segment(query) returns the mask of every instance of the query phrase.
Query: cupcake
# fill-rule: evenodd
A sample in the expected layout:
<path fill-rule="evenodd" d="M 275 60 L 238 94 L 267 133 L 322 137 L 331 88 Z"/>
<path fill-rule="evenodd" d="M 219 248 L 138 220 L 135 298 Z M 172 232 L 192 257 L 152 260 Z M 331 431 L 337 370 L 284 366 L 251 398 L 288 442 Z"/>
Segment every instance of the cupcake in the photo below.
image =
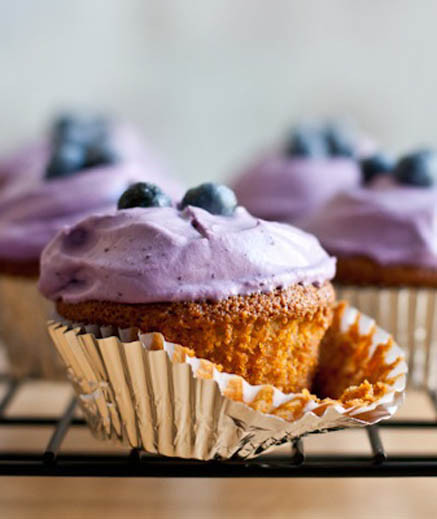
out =
<path fill-rule="evenodd" d="M 220 365 L 222 369 L 242 376 L 252 384 L 269 383 L 288 392 L 310 386 L 317 362 L 320 341 L 331 321 L 334 295 L 330 280 L 334 275 L 335 261 L 325 253 L 315 238 L 289 225 L 264 221 L 252 216 L 242 207 L 237 207 L 233 192 L 224 186 L 206 184 L 187 192 L 179 207 L 156 207 L 156 194 L 148 198 L 149 207 L 134 207 L 141 202 L 135 185 L 121 197 L 118 211 L 104 215 L 92 216 L 59 233 L 43 252 L 40 285 L 41 292 L 55 303 L 58 314 L 71 321 L 124 328 L 137 327 L 143 332 L 160 332 L 167 340 L 192 348 L 196 355 Z"/>
<path fill-rule="evenodd" d="M 179 183 L 165 173 L 163 165 L 157 156 L 147 147 L 138 133 L 127 123 L 112 120 L 101 116 L 81 113 L 67 113 L 57 117 L 43 137 L 28 144 L 0 159 L 0 194 L 2 198 L 13 196 L 17 193 L 40 184 L 47 178 L 65 177 L 77 171 L 86 171 L 95 167 L 118 163 L 138 163 L 148 170 L 147 179 L 152 182 L 165 182 L 169 195 L 180 196 L 182 192 Z"/>
<path fill-rule="evenodd" d="M 67 369 L 90 429 L 98 438 L 115 440 L 152 453 L 196 459 L 227 459 L 233 456 L 252 457 L 303 434 L 336 427 L 367 425 L 392 415 L 402 399 L 406 368 L 402 354 L 390 336 L 375 326 L 374 322 L 343 304 L 336 306 L 330 280 L 334 274 L 335 260 L 327 255 L 314 237 L 289 225 L 261 220 L 236 205 L 234 193 L 224 186 L 205 184 L 187 192 L 178 208 L 155 186 L 131 186 L 119 200 L 119 211 L 89 217 L 58 233 L 42 253 L 40 290 L 57 305 L 58 318 L 49 324 L 50 333 Z M 317 388 L 317 395 L 310 393 L 311 387 Z"/>
<path fill-rule="evenodd" d="M 51 359 L 52 351 L 49 347 L 45 324 L 50 308 L 39 295 L 36 286 L 39 273 L 39 258 L 42 250 L 58 230 L 96 212 L 106 211 L 116 207 L 119 196 L 130 184 L 143 180 L 156 180 L 161 174 L 154 162 L 141 147 L 139 138 L 127 126 L 112 124 L 99 118 L 81 118 L 63 117 L 56 122 L 49 138 L 38 146 L 27 148 L 13 158 L 3 162 L 1 168 L 7 180 L 0 195 L 0 295 L 1 299 L 0 324 L 0 334 L 7 347 L 13 373 L 18 376 L 40 374 L 51 376 L 57 370 Z M 169 181 L 170 193 L 177 193 L 178 187 Z"/>
<path fill-rule="evenodd" d="M 338 126 L 314 127 L 301 126 L 295 129 L 281 147 L 259 157 L 231 182 L 240 201 L 250 212 L 264 219 L 280 221 L 299 225 L 300 220 L 310 215 L 337 193 L 359 185 L 360 179 L 360 171 L 356 161 L 356 157 L 367 152 L 368 145 L 363 142 L 360 148 L 358 139 L 354 140 L 351 134 Z"/>
<path fill-rule="evenodd" d="M 428 150 L 422 150 L 403 157 L 395 164 L 385 157 L 378 155 L 363 162 L 363 185 L 337 195 L 315 214 L 303 223 L 303 228 L 317 236 L 326 249 L 337 257 L 337 272 L 335 280 L 352 303 L 376 318 L 405 346 L 416 352 L 415 358 L 419 360 L 421 374 L 417 375 L 423 383 L 426 369 L 429 377 L 432 344 L 436 337 L 433 322 L 435 290 L 437 286 L 437 257 L 436 234 L 437 194 L 434 184 L 437 174 L 436 154 Z"/>

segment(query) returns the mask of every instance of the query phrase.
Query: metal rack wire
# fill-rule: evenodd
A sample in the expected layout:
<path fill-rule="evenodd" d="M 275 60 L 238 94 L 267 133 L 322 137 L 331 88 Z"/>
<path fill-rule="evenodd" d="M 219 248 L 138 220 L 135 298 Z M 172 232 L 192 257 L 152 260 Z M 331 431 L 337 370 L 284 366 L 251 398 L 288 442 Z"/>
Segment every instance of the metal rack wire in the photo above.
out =
<path fill-rule="evenodd" d="M 0 451 L 0 475 L 8 476 L 133 477 L 388 477 L 437 476 L 437 455 L 417 455 L 413 454 L 387 455 L 380 433 L 380 429 L 431 430 L 437 433 L 437 394 L 428 390 L 427 394 L 435 412 L 435 418 L 428 420 L 390 420 L 366 429 L 371 455 L 330 454 L 313 455 L 305 453 L 305 437 L 293 442 L 289 454 L 267 454 L 253 460 L 238 460 L 202 462 L 153 456 L 133 450 L 125 454 L 90 453 L 86 452 L 62 453 L 61 446 L 69 429 L 86 427 L 84 420 L 75 417 L 76 399 L 71 399 L 60 417 L 35 416 L 7 416 L 7 411 L 20 386 L 20 381 L 6 378 L 7 389 L 0 403 L 0 429 L 13 426 L 29 432 L 29 452 Z M 49 427 L 53 430 L 44 451 L 32 450 L 31 430 L 36 427 Z"/>

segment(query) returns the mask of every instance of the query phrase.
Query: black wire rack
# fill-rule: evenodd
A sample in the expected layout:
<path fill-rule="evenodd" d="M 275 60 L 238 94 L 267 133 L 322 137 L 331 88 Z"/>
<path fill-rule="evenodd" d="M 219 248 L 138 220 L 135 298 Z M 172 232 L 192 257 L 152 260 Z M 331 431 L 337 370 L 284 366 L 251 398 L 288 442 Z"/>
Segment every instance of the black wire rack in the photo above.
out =
<path fill-rule="evenodd" d="M 370 450 L 370 455 L 342 454 L 330 454 L 314 455 L 305 453 L 305 437 L 295 441 L 286 454 L 267 454 L 252 460 L 238 460 L 201 462 L 192 460 L 175 459 L 145 454 L 136 450 L 124 453 L 113 453 L 83 452 L 65 453 L 61 452 L 62 443 L 70 428 L 86 428 L 86 422 L 75 415 L 77 401 L 72 397 L 60 417 L 40 416 L 8 416 L 7 412 L 22 382 L 4 377 L 6 390 L 0 402 L 0 428 L 17 427 L 29 433 L 29 444 L 32 445 L 32 431 L 36 427 L 51 427 L 51 435 L 45 449 L 24 451 L 0 451 L 0 475 L 7 476 L 117 477 L 389 477 L 437 476 L 437 455 L 416 455 L 412 454 L 388 455 L 381 439 L 380 429 L 401 429 L 408 432 L 430 430 L 437 434 L 437 392 L 426 391 L 434 412 L 434 418 L 427 420 L 402 420 L 392 419 L 366 429 Z"/>

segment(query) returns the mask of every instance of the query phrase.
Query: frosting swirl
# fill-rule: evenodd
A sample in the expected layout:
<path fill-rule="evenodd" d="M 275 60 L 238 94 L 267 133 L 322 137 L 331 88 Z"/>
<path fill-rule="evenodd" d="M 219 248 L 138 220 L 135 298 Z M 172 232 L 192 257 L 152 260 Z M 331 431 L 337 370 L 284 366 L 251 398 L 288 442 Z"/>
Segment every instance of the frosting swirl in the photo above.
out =
<path fill-rule="evenodd" d="M 73 303 L 94 300 L 128 303 L 142 303 L 207 300 L 218 300 L 234 295 L 245 295 L 256 292 L 267 292 L 297 283 L 322 283 L 335 275 L 335 259 L 328 256 L 315 237 L 288 225 L 260 220 L 239 206 L 232 217 L 213 215 L 200 208 L 190 206 L 181 211 L 175 208 L 138 208 L 118 211 L 107 215 L 92 216 L 69 228 L 60 231 L 42 253 L 40 289 L 47 298 Z"/>

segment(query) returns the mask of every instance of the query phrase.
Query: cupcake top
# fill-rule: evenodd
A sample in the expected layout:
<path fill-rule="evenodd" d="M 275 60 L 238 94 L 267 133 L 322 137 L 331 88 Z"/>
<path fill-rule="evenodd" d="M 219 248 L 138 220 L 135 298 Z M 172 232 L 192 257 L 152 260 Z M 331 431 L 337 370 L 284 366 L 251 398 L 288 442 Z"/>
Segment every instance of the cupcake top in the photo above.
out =
<path fill-rule="evenodd" d="M 299 283 L 323 283 L 335 275 L 335 259 L 328 256 L 315 237 L 288 225 L 264 221 L 254 217 L 241 206 L 228 211 L 216 206 L 213 215 L 202 202 L 202 193 L 198 192 L 185 197 L 180 207 L 155 207 L 124 209 L 105 215 L 92 216 L 59 233 L 42 253 L 40 287 L 45 296 L 51 299 L 74 303 L 94 300 L 127 303 L 143 303 L 208 300 L 219 300 L 234 295 L 246 295 L 257 292 L 265 292 Z M 204 207 L 194 207 L 197 202 Z"/>
<path fill-rule="evenodd" d="M 315 128 L 302 126 L 295 129 L 281 148 L 272 151 L 258 158 L 235 179 L 233 186 L 240 202 L 256 215 L 268 219 L 296 223 L 316 210 L 338 192 L 359 185 L 360 173 L 356 158 L 366 152 L 367 145 L 360 147 L 358 140 L 354 140 L 352 136 L 341 128 L 333 126 Z"/>
<path fill-rule="evenodd" d="M 90 214 L 115 208 L 120 194 L 131 184 L 140 180 L 163 181 L 162 169 L 152 155 L 145 150 L 140 139 L 132 129 L 125 125 L 104 123 L 102 132 L 106 135 L 98 142 L 81 142 L 82 135 L 61 135 L 54 131 L 52 138 L 24 149 L 0 165 L 0 171 L 4 172 L 8 180 L 4 184 L 0 199 L 0 259 L 8 261 L 36 261 L 44 247 L 57 231 L 67 224 L 71 224 Z M 181 192 L 177 183 L 167 179 L 166 184 L 170 193 L 176 196 Z"/>
<path fill-rule="evenodd" d="M 276 151 L 263 156 L 250 166 L 235 182 L 233 186 L 241 203 L 245 206 L 254 214 L 266 219 L 292 223 L 298 223 L 300 219 L 316 210 L 340 190 L 351 188 L 359 184 L 360 175 L 357 163 L 349 158 L 318 158 L 290 157 L 280 151 Z"/>
<path fill-rule="evenodd" d="M 327 250 L 341 258 L 346 257 L 363 256 L 371 259 L 382 265 L 398 265 L 437 268 L 437 188 L 433 185 L 437 172 L 435 164 L 435 155 L 421 151 L 402 158 L 395 167 L 391 174 L 386 171 L 379 175 L 372 175 L 369 184 L 339 194 L 331 200 L 314 215 L 301 224 L 304 229 L 315 234 Z"/>

